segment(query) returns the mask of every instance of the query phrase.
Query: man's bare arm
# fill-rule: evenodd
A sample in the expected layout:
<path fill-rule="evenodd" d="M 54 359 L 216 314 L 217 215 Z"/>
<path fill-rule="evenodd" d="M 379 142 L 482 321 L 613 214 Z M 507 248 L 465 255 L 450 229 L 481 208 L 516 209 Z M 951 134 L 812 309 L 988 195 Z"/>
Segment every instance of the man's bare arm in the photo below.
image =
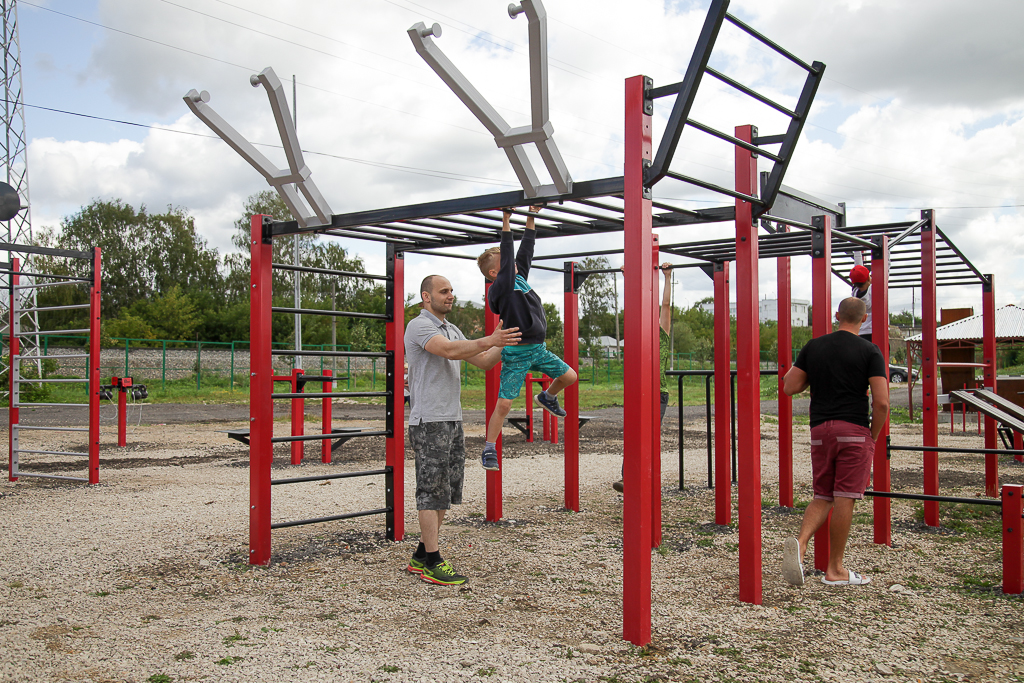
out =
<path fill-rule="evenodd" d="M 496 330 L 489 336 L 473 340 L 449 340 L 441 334 L 437 334 L 428 341 L 424 347 L 428 352 L 450 360 L 467 360 L 492 348 L 518 344 L 521 334 L 518 328 L 502 329 L 500 320 Z"/>
<path fill-rule="evenodd" d="M 665 283 L 659 317 L 659 324 L 666 334 L 671 334 L 671 263 L 663 262 L 660 267 L 665 277 Z"/>
<path fill-rule="evenodd" d="M 792 396 L 805 390 L 808 386 L 808 378 L 806 372 L 794 365 L 786 374 L 784 378 L 784 383 L 783 390 L 786 395 Z"/>
<path fill-rule="evenodd" d="M 872 409 L 871 428 L 873 440 L 877 441 L 888 416 L 890 406 L 888 381 L 886 377 L 879 376 L 869 378 L 869 384 L 871 392 L 872 402 Z"/>
<path fill-rule="evenodd" d="M 467 363 L 485 370 L 490 370 L 501 361 L 501 347 L 494 347 L 475 356 L 465 359 Z"/>

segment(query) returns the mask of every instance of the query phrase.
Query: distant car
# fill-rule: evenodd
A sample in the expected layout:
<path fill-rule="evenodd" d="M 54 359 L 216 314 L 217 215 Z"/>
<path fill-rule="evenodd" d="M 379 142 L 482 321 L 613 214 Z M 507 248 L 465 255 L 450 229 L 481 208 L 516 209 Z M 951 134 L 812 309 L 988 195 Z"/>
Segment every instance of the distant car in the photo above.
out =
<path fill-rule="evenodd" d="M 889 369 L 890 383 L 902 383 L 907 381 L 908 373 L 908 367 L 900 366 L 890 364 Z M 913 372 L 913 380 L 917 381 L 919 377 L 919 372 L 915 369 Z"/>

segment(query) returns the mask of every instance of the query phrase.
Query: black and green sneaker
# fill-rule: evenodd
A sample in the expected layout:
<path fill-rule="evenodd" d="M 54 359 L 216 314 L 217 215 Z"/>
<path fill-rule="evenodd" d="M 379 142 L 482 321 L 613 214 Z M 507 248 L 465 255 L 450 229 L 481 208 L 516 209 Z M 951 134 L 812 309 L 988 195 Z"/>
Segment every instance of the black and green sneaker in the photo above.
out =
<path fill-rule="evenodd" d="M 423 580 L 432 583 L 442 585 L 460 585 L 466 583 L 467 577 L 457 574 L 449 561 L 443 560 L 433 565 L 424 566 L 421 576 Z"/>
<path fill-rule="evenodd" d="M 413 555 L 410 560 L 408 565 L 405 571 L 415 574 L 422 574 L 426 566 L 425 561 L 426 558 L 420 559 Z"/>

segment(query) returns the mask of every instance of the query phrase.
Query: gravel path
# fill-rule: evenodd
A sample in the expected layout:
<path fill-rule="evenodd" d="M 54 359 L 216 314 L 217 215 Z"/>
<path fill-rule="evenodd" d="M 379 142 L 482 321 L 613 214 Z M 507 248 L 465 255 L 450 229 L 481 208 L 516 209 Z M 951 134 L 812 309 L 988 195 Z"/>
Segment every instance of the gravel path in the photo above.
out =
<path fill-rule="evenodd" d="M 254 569 L 247 566 L 247 449 L 217 430 L 245 426 L 244 414 L 227 423 L 230 407 L 177 407 L 157 417 L 167 424 L 141 424 L 131 433 L 127 450 L 113 447 L 113 431 L 105 431 L 99 487 L 27 479 L 0 485 L 0 592 L 0 681 L 26 681 L 496 681 L 1024 681 L 1024 602 L 1000 592 L 999 520 L 978 507 L 979 519 L 954 521 L 936 530 L 923 527 L 911 502 L 894 502 L 894 546 L 871 543 L 871 505 L 858 506 L 847 563 L 875 579 L 869 587 L 831 588 L 814 578 L 798 589 L 782 582 L 778 572 L 782 541 L 799 527 L 799 513 L 777 507 L 775 427 L 769 418 L 762 425 L 764 600 L 757 606 L 737 602 L 736 527 L 714 525 L 712 493 L 699 485 L 705 478 L 703 422 L 686 420 L 687 490 L 677 491 L 676 457 L 664 457 L 664 541 L 653 557 L 653 645 L 639 650 L 621 641 L 621 499 L 608 485 L 618 477 L 622 447 L 621 410 L 600 414 L 581 431 L 581 513 L 562 511 L 562 448 L 506 432 L 504 521 L 484 524 L 484 476 L 473 457 L 467 467 L 466 498 L 442 531 L 443 552 L 472 580 L 462 588 L 433 587 L 401 571 L 417 540 L 411 459 L 406 461 L 407 539 L 395 544 L 384 541 L 380 517 L 275 531 L 272 566 Z M 359 479 L 275 487 L 274 520 L 378 507 L 384 498 L 381 482 Z M 361 439 L 341 447 L 336 464 L 289 467 L 285 446 L 276 452 L 275 468 L 306 475 L 381 463 L 384 439 Z M 983 463 L 975 457 L 942 457 L 943 492 L 974 497 L 983 485 Z M 912 492 L 922 487 L 918 455 L 893 456 L 894 487 Z M 796 427 L 797 497 L 809 499 L 806 427 Z M 337 426 L 373 426 L 365 407 L 337 406 Z M 482 443 L 483 421 L 479 411 L 467 414 L 467 448 L 474 455 Z M 1001 473 L 1006 482 L 1024 483 L 1024 466 L 1002 458 Z M 51 433 L 38 432 L 31 443 L 60 450 L 72 447 Z M 72 472 L 65 461 L 34 459 L 35 471 Z M 920 443 L 919 427 L 896 427 L 894 442 Z M 668 419 L 662 449 L 674 455 L 678 425 Z M 943 443 L 979 446 L 978 436 L 941 436 Z"/>

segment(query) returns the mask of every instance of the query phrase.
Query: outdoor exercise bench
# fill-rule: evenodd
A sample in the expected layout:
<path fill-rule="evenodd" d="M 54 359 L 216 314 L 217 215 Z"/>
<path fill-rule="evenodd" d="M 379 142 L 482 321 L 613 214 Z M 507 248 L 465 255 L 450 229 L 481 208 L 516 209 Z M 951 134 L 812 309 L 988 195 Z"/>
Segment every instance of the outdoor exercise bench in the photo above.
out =
<path fill-rule="evenodd" d="M 336 450 L 354 436 L 346 436 L 346 434 L 362 431 L 358 428 L 332 428 L 331 433 L 337 436 L 331 436 L 332 442 L 331 452 Z M 218 430 L 227 433 L 228 438 L 235 440 L 247 445 L 249 444 L 250 429 L 246 429 Z"/>

